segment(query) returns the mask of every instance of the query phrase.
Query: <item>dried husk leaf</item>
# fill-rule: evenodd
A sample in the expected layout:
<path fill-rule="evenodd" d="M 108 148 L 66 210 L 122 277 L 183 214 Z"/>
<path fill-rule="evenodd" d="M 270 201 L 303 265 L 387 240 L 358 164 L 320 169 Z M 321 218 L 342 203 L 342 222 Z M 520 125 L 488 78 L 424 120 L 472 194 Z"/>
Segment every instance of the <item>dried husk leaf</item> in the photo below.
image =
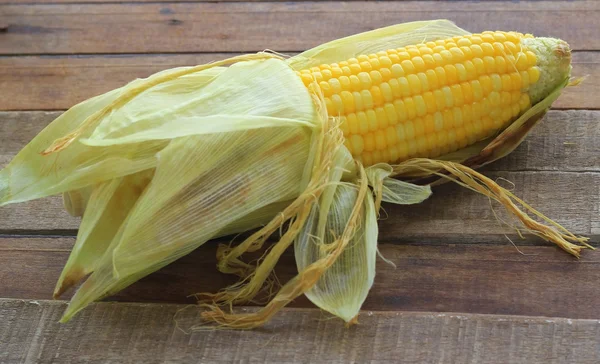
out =
<path fill-rule="evenodd" d="M 157 162 L 152 180 L 132 209 L 92 273 L 73 298 L 62 320 L 66 320 L 89 303 L 124 287 L 145 275 L 162 267 L 191 251 L 210 239 L 226 234 L 251 228 L 276 214 L 275 208 L 296 197 L 302 190 L 306 166 L 311 148 L 313 128 L 318 127 L 315 110 L 307 91 L 289 84 L 290 77 L 281 73 L 295 74 L 283 61 L 267 60 L 269 67 L 259 67 L 262 73 L 257 73 L 256 63 L 250 62 L 238 68 L 247 70 L 238 74 L 238 83 L 247 93 L 253 93 L 253 87 L 263 87 L 263 83 L 253 83 L 252 78 L 271 78 L 270 86 L 274 94 L 287 94 L 291 100 L 297 100 L 295 115 L 299 116 L 300 122 L 290 122 L 284 126 L 255 126 L 244 122 L 232 126 L 230 131 L 211 134 L 199 133 L 172 139 L 167 146 L 156 154 Z M 265 118 L 282 111 L 277 100 L 264 99 L 261 107 Z M 213 85 L 219 83 L 224 74 L 212 80 Z M 245 114 L 240 114 L 238 120 L 244 120 Z M 223 78 L 223 82 L 230 82 L 229 78 Z M 312 119 L 311 126 L 305 124 Z M 270 110 L 268 103 L 274 103 Z"/>

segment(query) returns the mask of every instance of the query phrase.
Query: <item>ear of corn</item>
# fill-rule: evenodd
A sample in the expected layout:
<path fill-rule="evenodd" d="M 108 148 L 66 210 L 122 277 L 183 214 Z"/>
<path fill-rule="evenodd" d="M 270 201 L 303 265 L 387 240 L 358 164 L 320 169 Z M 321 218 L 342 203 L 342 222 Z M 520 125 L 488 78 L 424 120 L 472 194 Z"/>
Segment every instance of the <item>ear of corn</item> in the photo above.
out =
<path fill-rule="evenodd" d="M 345 145 L 357 159 L 367 166 L 378 163 L 397 163 L 415 157 L 439 158 L 497 134 L 531 107 L 531 102 L 537 103 L 563 82 L 568 71 L 569 58 L 566 54 L 558 61 L 538 64 L 538 57 L 545 61 L 544 47 L 560 49 L 561 43 L 554 40 L 535 39 L 530 35 L 511 32 L 486 32 L 479 34 L 453 37 L 354 57 L 338 63 L 324 64 L 297 72 L 307 87 L 318 87 L 323 94 L 329 115 L 340 117 L 346 141 Z M 540 82 L 541 72 L 545 75 Z"/>
<path fill-rule="evenodd" d="M 513 32 L 488 32 L 472 35 L 449 22 L 442 20 L 401 24 L 330 42 L 286 60 L 264 53 L 240 56 L 210 64 L 164 71 L 73 107 L 47 127 L 0 173 L 0 205 L 63 193 L 67 211 L 84 217 L 78 240 L 54 293 L 59 294 L 86 274 L 90 274 L 73 298 L 62 320 L 66 321 L 92 301 L 110 295 L 195 249 L 209 239 L 265 225 L 237 246 L 220 246 L 217 266 L 222 272 L 238 274 L 244 281 L 215 294 L 208 294 L 202 318 L 231 327 L 252 328 L 265 322 L 289 302 L 303 293 L 324 309 L 352 323 L 374 280 L 377 231 L 376 215 L 382 201 L 403 204 L 419 203 L 431 195 L 430 187 L 394 180 L 392 176 L 422 177 L 436 175 L 443 170 L 459 179 L 462 184 L 501 202 L 532 231 L 576 255 L 585 240 L 563 230 L 559 233 L 526 217 L 514 202 L 533 214 L 542 215 L 476 172 L 448 161 L 479 166 L 506 155 L 518 145 L 564 88 L 570 71 L 568 48 L 563 41 L 537 38 Z M 282 253 L 293 243 L 300 274 L 285 284 L 267 305 L 255 313 L 231 314 L 220 307 L 252 300 L 268 282 L 272 270 Z M 284 224 L 289 228 L 256 267 L 241 260 L 243 253 L 256 251 Z"/>

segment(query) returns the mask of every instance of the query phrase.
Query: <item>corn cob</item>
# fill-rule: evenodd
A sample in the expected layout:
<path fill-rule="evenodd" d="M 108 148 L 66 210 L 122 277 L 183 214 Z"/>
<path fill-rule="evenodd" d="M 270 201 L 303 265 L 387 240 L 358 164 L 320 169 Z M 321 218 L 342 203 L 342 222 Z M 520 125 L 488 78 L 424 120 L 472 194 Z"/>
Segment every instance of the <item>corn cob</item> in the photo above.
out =
<path fill-rule="evenodd" d="M 460 36 L 363 55 L 334 64 L 325 64 L 296 72 L 306 86 L 314 90 L 316 84 L 323 95 L 329 116 L 340 116 L 346 146 L 353 156 L 367 166 L 379 163 L 397 163 L 415 157 L 435 158 L 455 151 L 497 134 L 540 99 L 544 92 L 534 86 L 540 81 L 541 69 L 537 66 L 540 38 L 513 32 L 489 32 Z M 569 64 L 567 44 L 548 39 L 544 42 L 564 53 L 560 61 L 566 68 Z"/>
<path fill-rule="evenodd" d="M 60 321 L 66 321 L 91 302 L 115 292 L 184 255 L 211 239 L 263 226 L 239 245 L 220 247 L 218 269 L 241 276 L 244 281 L 215 294 L 206 294 L 210 301 L 202 318 L 231 327 L 252 328 L 265 322 L 290 301 L 304 293 L 315 305 L 353 323 L 375 277 L 377 214 L 382 201 L 399 204 L 418 204 L 432 194 L 429 185 L 418 185 L 391 178 L 440 175 L 442 170 L 461 184 L 503 204 L 531 232 L 577 256 L 586 239 L 572 234 L 468 166 L 482 166 L 511 152 L 538 121 L 567 84 L 570 71 L 569 45 L 559 40 L 509 32 L 487 32 L 471 35 L 446 20 L 402 24 L 330 42 L 286 60 L 271 54 L 244 55 L 205 65 L 167 70 L 79 104 L 63 114 L 26 146 L 0 174 L 0 206 L 63 192 L 67 211 L 83 218 L 77 242 L 55 290 L 56 297 L 89 274 Z M 252 300 L 265 284 L 276 262 L 289 245 L 294 243 L 299 275 L 284 285 L 273 300 L 257 313 L 233 314 L 225 312 L 219 307 Z M 241 260 L 241 254 L 258 250 L 268 237 L 288 222 L 289 228 L 256 268 Z M 550 227 L 533 220 L 526 212 L 544 219 Z"/>

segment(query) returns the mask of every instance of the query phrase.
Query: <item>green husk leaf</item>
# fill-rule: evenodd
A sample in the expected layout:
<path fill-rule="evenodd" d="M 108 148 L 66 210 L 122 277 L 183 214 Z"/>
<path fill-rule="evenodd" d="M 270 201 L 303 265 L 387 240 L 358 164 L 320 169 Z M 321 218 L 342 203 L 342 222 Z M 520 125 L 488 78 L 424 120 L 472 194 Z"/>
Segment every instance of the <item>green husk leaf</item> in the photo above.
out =
<path fill-rule="evenodd" d="M 151 182 L 130 212 L 95 269 L 73 298 L 62 320 L 67 320 L 75 313 L 91 302 L 121 289 L 147 274 L 154 271 L 187 254 L 210 239 L 239 230 L 245 230 L 265 221 L 269 213 L 271 219 L 278 212 L 274 208 L 296 197 L 302 192 L 305 171 L 311 148 L 313 129 L 318 126 L 318 117 L 306 89 L 284 83 L 289 77 L 280 77 L 280 82 L 271 82 L 272 91 L 295 100 L 306 98 L 297 102 L 295 114 L 302 120 L 312 120 L 311 127 L 306 127 L 304 122 L 290 122 L 287 126 L 247 128 L 243 126 L 237 131 L 195 135 L 173 139 L 166 148 L 157 153 L 156 170 Z M 256 77 L 255 67 L 247 67 L 245 72 L 238 75 L 239 87 L 249 94 L 259 90 L 247 89 L 249 83 L 244 78 Z M 282 109 L 278 99 L 264 99 L 259 107 L 267 114 L 275 115 Z M 271 70 L 296 75 L 285 63 L 278 61 Z M 212 84 L 231 81 L 217 77 Z M 238 115 L 242 122 L 245 115 Z M 261 83 L 252 87 L 263 87 Z"/>
<path fill-rule="evenodd" d="M 452 21 L 442 20 L 421 21 L 404 23 L 365 32 L 332 41 L 303 52 L 286 61 L 296 70 L 305 69 L 323 64 L 333 63 L 355 57 L 362 54 L 368 54 L 392 48 L 452 37 L 458 35 L 466 35 L 468 32 L 456 26 Z"/>
<path fill-rule="evenodd" d="M 99 183 L 93 190 L 89 199 L 88 206 L 82 220 L 78 233 L 77 240 L 66 264 L 56 285 L 54 293 L 55 298 L 59 296 L 67 289 L 94 271 L 95 267 L 103 256 L 120 227 L 152 178 L 153 170 L 139 172 L 128 176 Z"/>
<path fill-rule="evenodd" d="M 106 148 L 93 148 L 80 143 L 73 143 L 59 153 L 45 155 L 41 154 L 51 142 L 62 137 L 80 126 L 83 120 L 110 104 L 123 93 L 153 79 L 186 68 L 177 68 L 158 73 L 146 79 L 136 80 L 123 87 L 85 101 L 71 108 L 56 119 L 41 132 L 25 147 L 19 152 L 6 168 L 0 171 L 0 206 L 40 198 L 82 188 L 102 182 L 155 167 L 156 163 L 155 154 L 168 144 L 163 141 Z M 192 76 L 191 80 L 199 87 L 208 84 L 222 70 L 214 68 Z"/>
<path fill-rule="evenodd" d="M 173 79 L 148 89 L 120 108 L 114 111 L 99 124 L 90 137 L 82 139 L 83 144 L 98 146 L 115 145 L 204 134 L 211 134 L 251 129 L 294 125 L 313 126 L 314 116 L 304 111 L 313 105 L 300 79 L 285 63 L 277 59 L 241 62 L 229 67 L 205 87 L 198 87 L 192 78 L 186 76 Z M 283 87 L 287 88 L 287 92 L 280 92 Z"/>
<path fill-rule="evenodd" d="M 377 238 L 378 234 L 376 214 L 372 195 L 367 193 L 359 224 L 350 242 L 332 266 L 323 274 L 315 285 L 304 294 L 319 307 L 349 322 L 356 317 L 373 283 L 375 275 L 375 262 L 377 254 Z M 302 271 L 315 262 L 326 257 L 329 252 L 328 246 L 340 237 L 347 225 L 358 195 L 358 190 L 356 186 L 348 184 L 342 184 L 336 187 L 333 200 L 326 216 L 325 230 L 320 235 L 318 226 L 322 210 L 318 206 L 314 207 L 304 229 L 295 243 L 295 253 L 298 270 Z"/>

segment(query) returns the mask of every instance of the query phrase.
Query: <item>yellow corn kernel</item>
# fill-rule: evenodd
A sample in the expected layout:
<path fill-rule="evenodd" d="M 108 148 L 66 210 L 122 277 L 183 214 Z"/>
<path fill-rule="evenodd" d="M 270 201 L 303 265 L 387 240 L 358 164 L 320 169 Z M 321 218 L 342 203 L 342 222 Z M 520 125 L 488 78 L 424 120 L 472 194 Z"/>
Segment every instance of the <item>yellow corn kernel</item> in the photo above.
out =
<path fill-rule="evenodd" d="M 409 121 L 410 120 L 415 118 L 417 114 L 416 109 L 415 103 L 413 98 L 407 97 L 409 98 L 404 99 L 404 104 L 405 104 L 408 116 Z"/>
<path fill-rule="evenodd" d="M 415 67 L 411 60 L 405 60 L 401 62 L 402 67 L 406 73 L 407 74 L 415 73 Z"/>
<path fill-rule="evenodd" d="M 387 140 L 383 131 L 383 130 L 380 129 L 375 132 L 375 145 L 376 149 L 381 150 L 385 149 L 387 146 Z"/>
<path fill-rule="evenodd" d="M 490 56 L 486 56 L 482 58 L 485 66 L 486 73 L 489 74 L 496 72 L 496 63 L 494 57 Z"/>
<path fill-rule="evenodd" d="M 365 151 L 361 156 L 362 162 L 366 165 L 372 165 L 374 164 L 373 161 L 372 153 L 368 152 Z"/>
<path fill-rule="evenodd" d="M 418 78 L 423 92 L 429 91 L 430 88 L 428 80 L 426 76 L 423 72 L 421 72 L 417 74 L 417 76 Z"/>
<path fill-rule="evenodd" d="M 395 128 L 392 126 L 388 126 L 385 130 L 385 134 L 386 142 L 388 146 L 392 146 L 396 144 L 397 142 L 397 134 Z"/>
<path fill-rule="evenodd" d="M 355 110 L 354 98 L 352 94 L 348 91 L 342 91 L 340 94 L 341 100 L 343 104 L 345 112 L 348 113 L 353 113 Z"/>
<path fill-rule="evenodd" d="M 460 84 L 455 84 L 450 87 L 452 93 L 453 105 L 458 106 L 462 106 L 464 103 L 464 98 L 462 92 L 462 88 Z"/>
<path fill-rule="evenodd" d="M 472 117 L 472 106 L 470 103 L 462 106 L 461 111 L 462 115 L 463 123 L 469 123 L 473 120 Z"/>
<path fill-rule="evenodd" d="M 446 106 L 446 101 L 444 93 L 440 90 L 438 89 L 433 92 L 434 97 L 436 105 L 436 110 L 443 110 Z"/>
<path fill-rule="evenodd" d="M 492 82 L 492 87 L 493 91 L 501 91 L 502 89 L 502 80 L 500 75 L 496 73 L 489 76 Z"/>
<path fill-rule="evenodd" d="M 405 139 L 409 141 L 413 141 L 415 137 L 415 130 L 414 125 L 412 121 L 407 121 L 404 125 L 404 127 Z"/>
<path fill-rule="evenodd" d="M 509 106 L 511 103 L 511 96 L 510 92 L 504 91 L 500 94 L 501 101 L 501 105 L 504 106 Z"/>
<path fill-rule="evenodd" d="M 444 119 L 442 113 L 438 111 L 438 112 L 435 113 L 433 117 L 434 124 L 434 128 L 436 132 L 440 132 L 440 131 L 444 130 L 445 125 L 444 124 Z"/>
<path fill-rule="evenodd" d="M 529 83 L 532 84 L 536 83 L 539 79 L 540 75 L 540 71 L 538 67 L 530 67 L 527 72 L 529 77 Z"/>
<path fill-rule="evenodd" d="M 454 100 L 451 88 L 447 86 L 446 86 L 441 89 L 441 90 L 444 96 L 445 106 L 448 108 L 452 107 L 454 104 Z"/>
<path fill-rule="evenodd" d="M 417 147 L 417 151 L 418 155 L 422 155 L 426 157 L 430 157 L 427 154 L 428 149 L 427 146 L 427 138 L 424 136 L 419 136 L 416 141 Z"/>
<path fill-rule="evenodd" d="M 525 93 L 523 95 L 522 93 L 519 103 L 519 105 L 521 109 L 521 111 L 525 111 L 526 110 L 531 106 L 530 103 L 529 95 Z"/>
<path fill-rule="evenodd" d="M 415 108 L 417 116 L 423 116 L 427 113 L 427 109 L 425 101 L 422 95 L 417 95 L 413 97 L 413 99 L 415 104 Z"/>
<path fill-rule="evenodd" d="M 481 83 L 477 80 L 475 80 L 470 82 L 471 87 L 473 95 L 473 99 L 475 102 L 479 101 L 484 98 L 483 90 L 481 86 Z"/>
<path fill-rule="evenodd" d="M 444 68 L 446 74 L 446 78 L 449 85 L 453 85 L 458 82 L 458 76 L 456 68 L 454 65 L 445 65 Z"/>
<path fill-rule="evenodd" d="M 411 74 L 407 76 L 407 78 L 408 86 L 410 90 L 411 94 L 420 94 L 422 90 L 420 81 L 416 74 Z"/>
<path fill-rule="evenodd" d="M 486 73 L 485 66 L 485 65 L 482 58 L 474 58 L 472 61 L 473 64 L 476 70 L 478 76 L 484 75 Z"/>
<path fill-rule="evenodd" d="M 479 77 L 479 81 L 481 85 L 483 92 L 484 95 L 486 95 L 490 93 L 493 89 L 493 85 L 490 77 L 486 75 Z"/>
<path fill-rule="evenodd" d="M 408 115 L 405 104 L 404 104 L 403 100 L 398 100 L 393 103 L 396 113 L 398 117 L 398 122 L 401 123 L 407 120 L 408 119 Z"/>
<path fill-rule="evenodd" d="M 516 63 L 515 65 L 518 71 L 523 71 L 528 69 L 529 67 L 526 54 L 522 52 L 519 52 L 516 56 Z"/>
<path fill-rule="evenodd" d="M 423 72 L 426 68 L 425 62 L 424 61 L 422 57 L 418 56 L 411 59 L 416 72 Z"/>
<path fill-rule="evenodd" d="M 348 123 L 349 133 L 352 134 L 358 134 L 359 132 L 358 120 L 355 113 L 351 113 L 346 116 L 346 122 Z"/>
<path fill-rule="evenodd" d="M 520 90 L 522 86 L 521 77 L 519 73 L 517 72 L 512 72 L 514 73 L 510 73 L 511 82 L 512 90 Z"/>
<path fill-rule="evenodd" d="M 382 68 L 378 71 L 380 72 L 382 77 L 382 81 L 385 82 L 389 81 L 392 77 L 392 74 L 390 69 L 388 68 Z"/>
<path fill-rule="evenodd" d="M 365 112 L 361 111 L 357 113 L 356 112 L 356 116 L 358 121 L 359 130 L 359 134 L 363 134 L 363 135 L 367 133 L 369 129 L 369 123 L 366 115 Z"/>
<path fill-rule="evenodd" d="M 484 57 L 487 56 L 494 56 L 495 54 L 494 48 L 493 48 L 492 44 L 488 42 L 485 42 L 480 44 L 481 48 L 482 48 Z"/>
<path fill-rule="evenodd" d="M 400 64 L 396 63 L 391 67 L 392 76 L 396 78 L 403 77 L 405 74 L 404 70 Z"/>
<path fill-rule="evenodd" d="M 366 133 L 368 134 L 364 135 L 364 149 L 365 151 L 370 152 L 374 151 L 376 146 L 375 143 L 375 138 L 373 134 L 374 133 Z"/>
<path fill-rule="evenodd" d="M 388 85 L 389 84 L 394 98 L 397 99 L 401 97 L 402 95 L 400 85 L 397 79 L 391 79 L 388 81 Z"/>
<path fill-rule="evenodd" d="M 375 109 L 375 110 L 378 126 L 378 130 L 382 130 L 388 127 L 388 121 L 387 116 L 382 106 Z"/>
<path fill-rule="evenodd" d="M 395 126 L 397 140 L 400 144 L 401 143 L 406 140 L 406 138 L 405 129 L 403 124 L 399 124 Z"/>
<path fill-rule="evenodd" d="M 442 86 L 447 85 L 447 81 L 446 74 L 444 68 L 437 66 L 434 70 L 436 74 L 440 86 Z"/>
<path fill-rule="evenodd" d="M 398 124 L 398 115 L 395 108 L 393 104 L 389 103 L 388 103 L 384 105 L 384 110 L 386 114 L 387 118 L 389 124 L 394 125 Z"/>
<path fill-rule="evenodd" d="M 384 101 L 383 96 L 381 90 L 378 86 L 372 86 L 370 90 L 370 92 L 373 103 L 374 106 L 378 106 L 382 105 Z"/>
<path fill-rule="evenodd" d="M 527 90 L 530 84 L 530 79 L 529 74 L 527 71 L 523 71 L 519 73 L 521 78 L 521 84 L 522 82 L 521 89 L 523 90 Z"/>
<path fill-rule="evenodd" d="M 406 77 L 400 77 L 399 79 L 398 77 L 398 81 L 402 96 L 405 97 L 407 97 L 411 95 L 411 91 L 410 88 L 409 83 Z"/>
<path fill-rule="evenodd" d="M 379 85 L 379 88 L 385 102 L 390 102 L 394 100 L 394 98 L 392 90 L 388 82 L 384 82 Z"/>
<path fill-rule="evenodd" d="M 350 138 L 350 143 L 351 143 L 354 154 L 359 155 L 363 153 L 364 149 L 364 141 L 362 136 L 358 135 L 352 135 Z"/>
<path fill-rule="evenodd" d="M 436 110 L 436 103 L 435 98 L 433 94 L 434 93 L 430 91 L 423 93 L 423 97 L 427 111 L 428 114 L 433 114 Z"/>
<path fill-rule="evenodd" d="M 453 67 L 455 67 L 458 79 L 459 82 L 463 82 L 467 80 L 467 72 L 465 66 L 461 64 L 457 64 Z"/>
<path fill-rule="evenodd" d="M 383 81 L 381 73 L 377 70 L 374 70 L 369 72 L 369 75 L 371 79 L 372 84 L 374 85 L 378 85 Z"/>
<path fill-rule="evenodd" d="M 363 99 L 361 95 L 361 93 L 354 91 L 352 94 L 354 101 L 354 106 L 356 111 L 360 111 L 364 110 L 364 106 Z"/>
<path fill-rule="evenodd" d="M 460 85 L 465 104 L 469 104 L 473 102 L 473 92 L 471 84 L 468 82 L 464 82 L 460 84 Z"/>
<path fill-rule="evenodd" d="M 378 130 L 378 122 L 377 117 L 375 111 L 371 108 L 367 110 L 366 110 L 365 114 L 366 114 L 368 125 L 368 130 L 371 132 Z"/>
<path fill-rule="evenodd" d="M 424 130 L 425 134 L 431 134 L 435 132 L 435 123 L 434 118 L 432 114 L 427 114 L 429 115 L 426 115 L 423 122 L 424 124 Z"/>

